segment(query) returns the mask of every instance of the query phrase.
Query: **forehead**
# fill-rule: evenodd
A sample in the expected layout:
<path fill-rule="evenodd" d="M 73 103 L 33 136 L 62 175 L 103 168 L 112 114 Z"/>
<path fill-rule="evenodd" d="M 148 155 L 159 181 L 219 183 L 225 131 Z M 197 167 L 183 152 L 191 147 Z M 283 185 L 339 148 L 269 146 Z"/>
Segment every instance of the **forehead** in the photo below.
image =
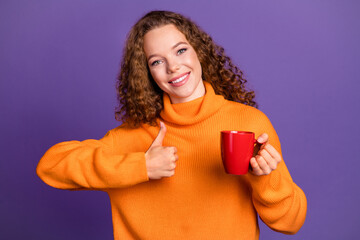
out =
<path fill-rule="evenodd" d="M 146 54 L 147 55 L 151 54 L 154 52 L 159 52 L 163 50 L 171 49 L 173 46 L 179 42 L 184 42 L 188 43 L 188 42 L 184 34 L 177 29 L 174 25 L 170 24 L 169 25 L 165 25 L 151 30 L 145 34 L 144 39 L 144 50 Z"/>

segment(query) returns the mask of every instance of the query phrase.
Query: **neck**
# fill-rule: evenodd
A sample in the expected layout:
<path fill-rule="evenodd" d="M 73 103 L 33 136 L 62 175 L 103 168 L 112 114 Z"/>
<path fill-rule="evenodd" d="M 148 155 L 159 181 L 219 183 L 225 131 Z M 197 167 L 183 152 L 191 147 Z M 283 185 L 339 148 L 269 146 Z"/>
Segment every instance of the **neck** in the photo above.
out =
<path fill-rule="evenodd" d="M 169 96 L 172 104 L 175 104 L 189 102 L 196 99 L 201 97 L 205 95 L 206 92 L 203 80 L 200 80 L 194 91 L 190 96 L 183 98 L 181 98 L 173 96 Z"/>
<path fill-rule="evenodd" d="M 179 125 L 188 125 L 195 124 L 206 119 L 213 114 L 219 110 L 221 106 L 225 103 L 225 99 L 220 95 L 216 95 L 210 83 L 204 81 L 202 85 L 204 86 L 204 90 L 203 99 L 200 95 L 196 98 L 190 101 L 174 104 L 171 103 L 170 98 L 168 94 L 164 93 L 163 98 L 164 108 L 160 114 L 161 117 L 164 121 Z"/>

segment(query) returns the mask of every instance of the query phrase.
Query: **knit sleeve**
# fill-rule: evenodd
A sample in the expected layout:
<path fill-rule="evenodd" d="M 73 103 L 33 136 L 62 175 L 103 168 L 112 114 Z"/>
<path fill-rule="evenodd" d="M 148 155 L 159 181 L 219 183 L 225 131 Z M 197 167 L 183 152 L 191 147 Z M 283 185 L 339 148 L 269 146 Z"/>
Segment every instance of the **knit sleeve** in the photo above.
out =
<path fill-rule="evenodd" d="M 287 234 L 295 234 L 302 226 L 305 220 L 307 208 L 307 201 L 304 193 L 293 181 L 283 159 L 278 165 L 277 168 L 268 175 L 262 176 L 256 176 L 249 173 L 247 176 L 252 189 L 252 193 L 253 203 L 262 221 L 273 230 Z M 262 115 L 260 122 L 258 132 L 256 133 L 257 137 L 263 133 L 267 133 L 269 136 L 269 143 L 275 147 L 281 155 L 281 146 L 277 135 L 272 125 L 266 116 Z"/>
<path fill-rule="evenodd" d="M 114 152 L 113 139 L 112 133 L 110 130 L 101 140 L 95 140 L 91 139 L 83 141 L 71 141 L 59 143 L 50 148 L 43 156 L 38 164 L 36 171 L 38 176 L 47 184 L 53 187 L 61 189 L 98 189 L 121 188 L 137 184 L 148 180 L 145 161 L 145 152 L 136 152 L 119 154 Z"/>

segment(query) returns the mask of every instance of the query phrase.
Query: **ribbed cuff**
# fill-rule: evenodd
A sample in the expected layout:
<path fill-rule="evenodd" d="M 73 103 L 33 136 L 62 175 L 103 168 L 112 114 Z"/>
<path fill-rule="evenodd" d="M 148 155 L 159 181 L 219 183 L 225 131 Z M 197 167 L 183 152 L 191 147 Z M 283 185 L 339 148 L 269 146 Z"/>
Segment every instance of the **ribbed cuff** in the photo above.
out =
<path fill-rule="evenodd" d="M 290 180 L 283 178 L 280 171 L 274 170 L 269 175 L 257 176 L 250 173 L 248 175 L 248 179 L 250 184 L 253 191 L 253 196 L 260 201 L 265 204 L 274 204 L 278 202 L 292 194 L 292 186 Z"/>

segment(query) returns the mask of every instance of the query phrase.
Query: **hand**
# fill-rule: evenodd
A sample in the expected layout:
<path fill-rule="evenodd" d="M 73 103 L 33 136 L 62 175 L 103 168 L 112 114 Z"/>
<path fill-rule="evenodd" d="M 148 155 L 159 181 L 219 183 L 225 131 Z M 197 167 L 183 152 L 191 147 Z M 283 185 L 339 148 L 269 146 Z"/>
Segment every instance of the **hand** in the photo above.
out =
<path fill-rule="evenodd" d="M 267 175 L 277 168 L 277 166 L 282 159 L 280 154 L 273 146 L 268 143 L 268 136 L 265 132 L 264 134 L 260 135 L 258 139 L 257 140 L 258 143 L 262 144 L 259 151 L 256 156 L 251 158 L 250 160 L 250 164 L 252 168 L 251 173 L 258 176 L 263 175 Z"/>
<path fill-rule="evenodd" d="M 176 162 L 178 159 L 178 155 L 176 154 L 177 150 L 175 147 L 165 147 L 162 145 L 166 132 L 166 127 L 164 123 L 160 121 L 160 130 L 157 137 L 155 139 L 145 154 L 146 164 L 147 171 L 149 179 L 160 179 L 164 177 L 169 177 L 173 176 L 175 172 Z"/>

